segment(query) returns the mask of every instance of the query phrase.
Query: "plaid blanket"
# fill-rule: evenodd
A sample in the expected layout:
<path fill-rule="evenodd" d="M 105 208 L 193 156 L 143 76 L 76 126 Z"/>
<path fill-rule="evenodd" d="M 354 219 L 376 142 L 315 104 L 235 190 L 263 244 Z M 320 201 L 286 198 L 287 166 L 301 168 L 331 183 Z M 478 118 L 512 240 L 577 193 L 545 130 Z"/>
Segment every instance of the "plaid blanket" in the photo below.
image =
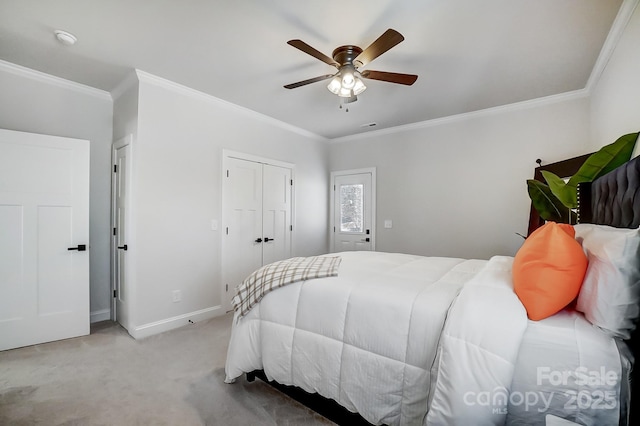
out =
<path fill-rule="evenodd" d="M 237 289 L 237 293 L 232 300 L 233 309 L 239 313 L 238 318 L 243 316 L 269 292 L 277 288 L 299 281 L 317 278 L 336 276 L 341 260 L 339 256 L 315 256 L 311 257 L 296 257 L 266 265 L 253 272 Z"/>

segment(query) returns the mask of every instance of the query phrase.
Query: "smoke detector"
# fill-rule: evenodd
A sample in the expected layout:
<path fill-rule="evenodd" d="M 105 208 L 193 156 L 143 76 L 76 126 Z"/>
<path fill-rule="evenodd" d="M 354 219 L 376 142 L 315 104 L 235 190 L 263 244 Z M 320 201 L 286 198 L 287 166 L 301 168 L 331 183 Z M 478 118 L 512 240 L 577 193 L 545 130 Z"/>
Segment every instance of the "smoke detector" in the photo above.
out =
<path fill-rule="evenodd" d="M 57 40 L 61 43 L 68 46 L 74 45 L 77 41 L 77 37 L 70 33 L 66 31 L 60 30 L 55 30 L 54 34 Z"/>

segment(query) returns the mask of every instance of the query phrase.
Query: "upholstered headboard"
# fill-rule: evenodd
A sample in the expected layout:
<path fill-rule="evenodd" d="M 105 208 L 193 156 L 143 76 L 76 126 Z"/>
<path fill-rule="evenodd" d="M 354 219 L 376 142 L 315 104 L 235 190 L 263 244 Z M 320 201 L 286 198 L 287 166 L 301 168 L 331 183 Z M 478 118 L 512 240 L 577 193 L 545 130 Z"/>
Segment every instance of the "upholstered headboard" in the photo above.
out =
<path fill-rule="evenodd" d="M 631 160 L 618 168 L 590 183 L 583 183 L 579 184 L 578 197 L 579 206 L 578 215 L 578 221 L 582 223 L 590 223 L 606 225 L 622 228 L 637 228 L 640 224 L 640 156 Z"/>
<path fill-rule="evenodd" d="M 638 228 L 640 224 L 640 155 L 621 166 L 591 183 L 580 183 L 578 189 L 578 222 L 583 223 L 590 223 L 612 226 L 620 228 Z M 640 361 L 640 328 L 636 328 L 627 343 L 635 359 L 636 366 L 631 371 L 631 385 L 630 424 L 639 424 L 640 418 L 640 375 L 638 365 Z M 640 253 L 638 260 L 640 263 Z"/>

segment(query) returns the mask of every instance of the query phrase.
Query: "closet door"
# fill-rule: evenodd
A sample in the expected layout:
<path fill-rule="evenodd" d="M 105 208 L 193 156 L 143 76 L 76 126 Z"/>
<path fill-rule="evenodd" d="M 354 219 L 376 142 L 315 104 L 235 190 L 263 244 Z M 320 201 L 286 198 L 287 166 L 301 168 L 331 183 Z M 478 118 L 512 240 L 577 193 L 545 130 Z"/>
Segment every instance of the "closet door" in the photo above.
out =
<path fill-rule="evenodd" d="M 235 294 L 235 288 L 251 273 L 263 265 L 291 257 L 292 187 L 292 170 L 293 169 L 225 155 L 224 163 L 223 202 L 223 246 L 222 255 L 223 303 L 227 308 L 231 308 L 230 302 Z"/>
<path fill-rule="evenodd" d="M 225 216 L 223 263 L 223 279 L 226 285 L 225 290 L 228 305 L 235 292 L 235 287 L 240 283 L 254 270 L 262 266 L 262 164 L 228 157 L 226 164 L 226 175 L 223 205 Z"/>
<path fill-rule="evenodd" d="M 290 243 L 291 227 L 291 169 L 265 164 L 263 168 L 263 245 L 262 264 L 267 264 L 290 257 L 291 251 Z"/>

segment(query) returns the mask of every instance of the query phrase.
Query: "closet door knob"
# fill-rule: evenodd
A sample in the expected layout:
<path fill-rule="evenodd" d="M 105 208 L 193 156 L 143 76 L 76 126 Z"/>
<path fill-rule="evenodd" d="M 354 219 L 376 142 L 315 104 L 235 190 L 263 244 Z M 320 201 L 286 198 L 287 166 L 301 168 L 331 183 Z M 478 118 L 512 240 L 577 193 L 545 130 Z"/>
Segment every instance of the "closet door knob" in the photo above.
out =
<path fill-rule="evenodd" d="M 264 241 L 266 242 L 273 241 L 275 240 L 272 238 L 265 237 Z"/>
<path fill-rule="evenodd" d="M 126 251 L 128 250 L 128 246 L 126 244 L 123 246 L 119 246 L 116 248 Z"/>
<path fill-rule="evenodd" d="M 86 251 L 86 245 L 82 244 L 75 247 L 68 248 L 68 251 L 74 251 L 72 250 L 82 251 Z"/>
<path fill-rule="evenodd" d="M 257 243 L 262 243 L 263 239 L 262 241 L 262 238 L 258 238 L 254 241 Z"/>

